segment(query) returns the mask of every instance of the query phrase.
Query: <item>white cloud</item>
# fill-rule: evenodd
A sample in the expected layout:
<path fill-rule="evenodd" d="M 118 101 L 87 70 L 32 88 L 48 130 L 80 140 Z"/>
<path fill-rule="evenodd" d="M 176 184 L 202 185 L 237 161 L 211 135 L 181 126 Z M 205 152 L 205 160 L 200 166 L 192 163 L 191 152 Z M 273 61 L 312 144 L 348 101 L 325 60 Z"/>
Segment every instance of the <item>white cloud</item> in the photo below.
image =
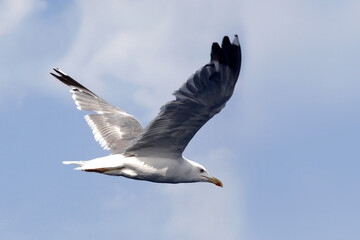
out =
<path fill-rule="evenodd" d="M 347 48 L 349 43 L 355 43 L 360 37 L 360 32 L 355 30 L 355 26 L 359 25 L 360 21 L 360 15 L 356 13 L 360 11 L 360 5 L 358 1 L 337 2 L 326 5 L 310 2 L 275 0 L 277 1 L 252 1 L 245 4 L 244 6 L 246 10 L 242 12 L 244 24 L 246 31 L 245 39 L 247 53 L 246 58 L 251 62 L 250 67 L 257 67 L 249 70 L 256 72 L 265 71 L 264 67 L 270 68 L 275 66 L 277 60 L 289 59 L 286 63 L 291 62 L 302 63 L 312 63 L 321 55 L 328 58 L 332 56 L 337 47 Z M 273 59 L 274 64 L 269 63 L 269 59 Z M 311 55 L 312 59 L 308 59 Z"/>
<path fill-rule="evenodd" d="M 0 2 L 0 35 L 8 33 L 12 31 L 17 27 L 31 14 L 36 11 L 45 8 L 45 2 L 38 0 L 4 0 Z"/>
<path fill-rule="evenodd" d="M 116 95 L 116 89 L 122 88 L 122 80 L 139 86 L 139 90 L 135 90 L 133 94 L 133 100 L 141 105 L 145 103 L 152 113 L 157 112 L 160 106 L 172 98 L 171 93 L 176 89 L 195 71 L 209 61 L 211 42 L 216 41 L 221 41 L 224 33 L 232 35 L 238 32 L 224 30 L 235 23 L 221 13 L 226 11 L 234 14 L 234 2 L 230 4 L 218 3 L 214 1 L 206 1 L 178 3 L 169 1 L 158 1 L 155 7 L 152 1 L 117 1 L 111 0 L 100 3 L 96 1 L 78 1 L 81 11 L 81 24 L 77 38 L 70 50 L 58 65 L 69 74 L 74 73 L 82 79 L 86 79 L 85 85 L 92 89 L 100 91 L 105 88 L 112 95 Z M 112 82 L 110 87 L 102 82 L 106 77 L 120 79 L 116 82 Z M 148 96 L 142 96 L 142 92 L 152 92 L 152 99 L 149 103 Z M 214 11 L 218 8 L 223 11 Z"/>
<path fill-rule="evenodd" d="M 266 122 L 274 129 L 275 123 L 284 126 L 282 121 L 294 122 L 284 116 L 306 116 L 306 120 L 313 124 L 315 116 L 321 118 L 319 109 L 330 112 L 334 112 L 336 106 L 342 105 L 346 108 L 353 103 L 358 94 L 357 90 L 360 85 L 360 81 L 353 77 L 358 71 L 354 64 L 357 62 L 356 56 L 360 54 L 358 44 L 360 37 L 360 32 L 354 29 L 360 22 L 360 6 L 359 1 L 331 2 L 327 4 L 310 2 L 276 0 L 274 1 L 250 1 L 245 4 L 242 13 L 243 24 L 245 31 L 242 42 L 244 59 L 240 78 L 241 89 L 237 88 L 236 92 L 241 92 L 241 103 L 244 114 L 243 121 L 247 129 L 236 128 L 240 134 L 247 132 L 251 134 L 260 133 L 270 127 Z"/>

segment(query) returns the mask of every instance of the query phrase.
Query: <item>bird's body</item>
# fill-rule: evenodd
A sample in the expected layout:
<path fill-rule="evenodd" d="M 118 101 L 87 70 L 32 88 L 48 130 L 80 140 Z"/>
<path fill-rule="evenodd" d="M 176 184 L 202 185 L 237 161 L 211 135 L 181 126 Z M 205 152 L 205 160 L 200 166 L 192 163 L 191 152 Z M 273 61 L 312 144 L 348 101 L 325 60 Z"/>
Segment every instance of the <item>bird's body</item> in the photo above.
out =
<path fill-rule="evenodd" d="M 85 119 L 92 130 L 96 141 L 105 149 L 111 151 L 112 155 L 87 161 L 65 161 L 64 164 L 78 164 L 77 170 L 82 170 L 88 172 L 95 172 L 104 174 L 154 182 L 167 183 L 210 182 L 222 187 L 222 182 L 211 176 L 203 166 L 182 156 L 184 149 L 195 134 L 203 125 L 223 108 L 232 95 L 240 71 L 241 59 L 240 45 L 236 35 L 232 44 L 228 37 L 224 37 L 221 48 L 217 43 L 212 44 L 211 61 L 191 76 L 182 87 L 173 94 L 177 98 L 162 106 L 159 115 L 144 129 L 135 117 L 112 105 L 58 69 L 54 69 L 57 74 L 51 74 L 70 87 L 73 99 L 79 110 L 92 111 L 96 114 L 85 115 Z"/>
<path fill-rule="evenodd" d="M 76 164 L 80 166 L 75 169 L 78 170 L 82 170 L 88 172 L 96 172 L 113 176 L 120 176 L 140 180 L 144 180 L 161 183 L 175 183 L 196 182 L 200 180 L 196 178 L 191 178 L 194 167 L 200 168 L 202 166 L 192 161 L 182 157 L 178 159 L 171 159 L 160 157 L 139 157 L 133 156 L 127 157 L 122 154 L 114 154 L 111 155 L 87 161 L 65 161 L 64 164 Z"/>

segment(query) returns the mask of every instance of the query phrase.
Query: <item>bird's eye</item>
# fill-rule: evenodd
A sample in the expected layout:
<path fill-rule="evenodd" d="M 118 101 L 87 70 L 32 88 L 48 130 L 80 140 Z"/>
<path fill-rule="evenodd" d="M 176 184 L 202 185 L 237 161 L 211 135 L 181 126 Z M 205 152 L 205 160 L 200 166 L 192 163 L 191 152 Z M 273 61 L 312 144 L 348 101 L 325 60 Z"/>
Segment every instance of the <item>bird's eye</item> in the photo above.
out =
<path fill-rule="evenodd" d="M 200 171 L 200 173 L 204 173 L 205 170 L 201 168 Z"/>

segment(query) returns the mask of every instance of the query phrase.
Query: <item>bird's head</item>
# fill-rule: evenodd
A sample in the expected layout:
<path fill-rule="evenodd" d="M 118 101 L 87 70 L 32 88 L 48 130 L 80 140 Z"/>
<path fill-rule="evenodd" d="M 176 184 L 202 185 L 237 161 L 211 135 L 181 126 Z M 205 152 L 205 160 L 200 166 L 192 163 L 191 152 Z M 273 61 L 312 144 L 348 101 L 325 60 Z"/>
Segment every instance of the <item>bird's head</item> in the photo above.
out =
<path fill-rule="evenodd" d="M 192 171 L 191 169 L 192 175 L 195 179 L 195 181 L 200 182 L 207 182 L 212 183 L 220 187 L 224 187 L 223 186 L 222 182 L 218 179 L 210 175 L 210 173 L 200 164 L 187 159 L 187 161 L 189 161 L 192 166 Z"/>

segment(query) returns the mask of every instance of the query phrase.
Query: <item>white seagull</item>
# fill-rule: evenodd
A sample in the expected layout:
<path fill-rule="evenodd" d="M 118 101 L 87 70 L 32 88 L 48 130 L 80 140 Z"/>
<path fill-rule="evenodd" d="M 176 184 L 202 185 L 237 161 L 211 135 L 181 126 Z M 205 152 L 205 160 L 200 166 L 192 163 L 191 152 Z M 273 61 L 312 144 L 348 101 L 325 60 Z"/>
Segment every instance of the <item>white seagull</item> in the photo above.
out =
<path fill-rule="evenodd" d="M 157 117 L 144 129 L 135 117 L 110 104 L 57 68 L 53 70 L 57 73 L 52 75 L 71 88 L 70 92 L 79 110 L 92 111 L 96 113 L 87 115 L 85 119 L 92 130 L 96 141 L 105 149 L 112 151 L 111 155 L 87 161 L 64 161 L 63 164 L 75 164 L 79 166 L 74 169 L 89 172 L 95 172 L 115 176 L 121 176 L 133 179 L 162 183 L 176 183 L 209 182 L 222 187 L 221 181 L 214 177 L 200 164 L 183 157 L 182 153 L 195 134 L 203 125 L 223 108 L 232 95 L 239 75 L 241 63 L 241 48 L 236 34 L 232 43 L 226 35 L 223 39 L 221 48 L 217 42 L 212 45 L 210 62 L 198 70 L 173 94 L 177 98 L 162 106 Z"/>

